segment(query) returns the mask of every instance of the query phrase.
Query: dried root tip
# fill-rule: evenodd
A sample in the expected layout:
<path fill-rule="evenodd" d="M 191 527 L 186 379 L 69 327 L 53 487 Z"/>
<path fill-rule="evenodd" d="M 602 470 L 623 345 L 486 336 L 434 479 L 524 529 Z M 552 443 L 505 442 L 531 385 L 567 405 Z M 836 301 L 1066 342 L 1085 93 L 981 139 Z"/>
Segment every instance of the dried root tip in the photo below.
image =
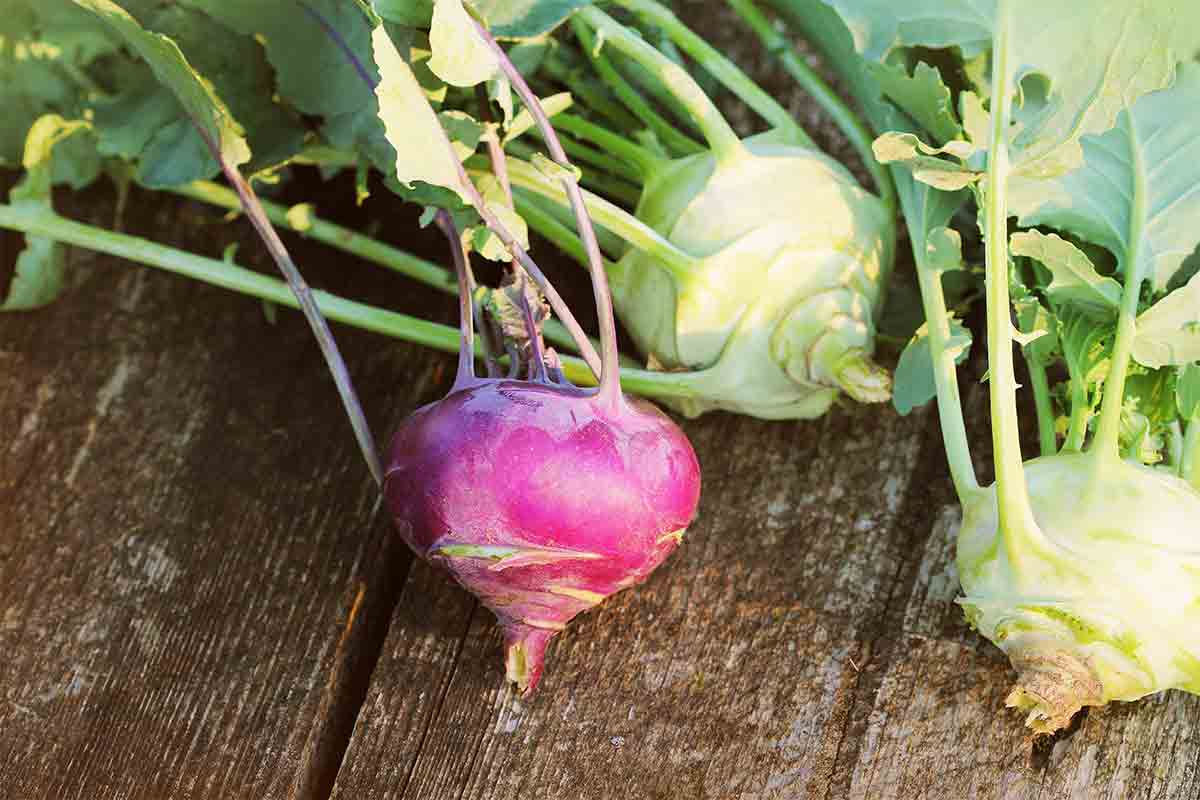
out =
<path fill-rule="evenodd" d="M 849 351 L 840 358 L 832 371 L 834 382 L 856 401 L 866 403 L 881 403 L 890 400 L 892 392 L 892 380 L 890 374 L 872 360 L 868 354 L 863 351 L 855 349 Z"/>
<path fill-rule="evenodd" d="M 1014 665 L 1019 671 L 1018 683 L 1006 699 L 1007 706 L 1027 713 L 1026 725 L 1036 734 L 1051 734 L 1067 726 L 1076 712 L 1086 705 L 1100 705 L 1104 703 L 1103 686 L 1086 663 L 1069 653 L 1068 652 L 1010 654 Z"/>
<path fill-rule="evenodd" d="M 506 675 L 507 679 L 515 683 L 522 696 L 528 697 L 535 690 L 543 671 L 545 651 L 550 639 L 559 631 L 533 627 L 519 623 L 508 623 L 503 626 L 504 636 Z"/>

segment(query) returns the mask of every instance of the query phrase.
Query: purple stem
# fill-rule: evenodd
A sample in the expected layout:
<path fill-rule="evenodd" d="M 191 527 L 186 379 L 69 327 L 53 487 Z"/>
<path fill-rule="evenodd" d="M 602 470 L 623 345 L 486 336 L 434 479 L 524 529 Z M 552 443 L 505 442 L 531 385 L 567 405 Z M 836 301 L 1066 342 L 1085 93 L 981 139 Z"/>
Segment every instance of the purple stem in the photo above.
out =
<path fill-rule="evenodd" d="M 459 288 L 460 322 L 460 347 L 456 378 L 451 392 L 472 386 L 476 380 L 474 369 L 474 306 L 468 274 L 469 267 L 460 233 L 450 214 L 445 209 L 437 211 L 436 222 L 449 241 Z"/>
<path fill-rule="evenodd" d="M 495 130 L 495 120 L 485 88 L 481 84 L 476 86 L 476 95 L 481 117 L 491 128 L 486 140 L 489 158 L 493 174 L 500 184 L 506 199 L 507 204 L 511 209 L 515 206 L 507 168 L 506 155 Z M 547 374 L 544 360 L 540 328 L 534 318 L 525 290 L 525 276 L 521 274 L 514 277 L 527 336 L 530 342 L 530 379 L 541 382 L 547 382 Z"/>
<path fill-rule="evenodd" d="M 562 182 L 575 214 L 577 229 L 586 251 L 600 326 L 601 354 L 601 369 L 597 376 L 600 382 L 599 395 L 613 403 L 620 401 L 619 359 L 612 299 L 604 267 L 604 262 L 580 188 L 573 178 L 565 178 Z M 475 27 L 497 57 L 501 67 L 542 133 L 551 157 L 556 163 L 570 171 L 574 170 L 539 100 L 500 45 L 483 25 L 476 20 Z"/>
<path fill-rule="evenodd" d="M 477 285 L 469 259 L 466 264 L 466 270 L 468 286 L 470 292 L 473 320 L 475 327 L 479 332 L 480 340 L 482 345 L 488 377 L 495 378 L 500 374 L 500 366 L 496 355 L 500 347 L 491 327 L 486 324 L 481 303 L 476 302 L 475 292 Z"/>
<path fill-rule="evenodd" d="M 602 361 L 586 334 L 562 298 L 550 283 L 546 276 L 494 214 L 489 211 L 481 195 L 470 179 L 454 151 L 449 138 L 443 135 L 443 139 L 456 167 L 459 183 L 474 207 L 490 230 L 497 235 L 505 246 L 523 267 L 546 297 L 553 310 L 572 337 L 589 367 L 601 382 L 601 388 L 603 392 Z M 310 9 L 327 33 L 345 49 L 346 45 L 344 41 L 315 10 Z M 376 83 L 364 70 L 360 70 L 360 76 L 374 90 Z M 611 303 L 609 303 L 609 319 L 611 323 Z M 487 41 L 494 43 L 490 36 L 485 36 Z M 358 63 L 351 52 L 352 63 Z M 504 63 L 512 66 L 505 56 Z"/>
<path fill-rule="evenodd" d="M 539 329 L 532 312 L 524 286 L 525 276 L 520 276 L 517 283 L 519 300 L 527 335 L 529 336 L 531 361 L 530 366 L 530 380 L 547 383 L 547 375 L 541 338 Z"/>
<path fill-rule="evenodd" d="M 579 348 L 581 355 L 598 379 L 602 379 L 602 361 L 589 339 L 563 299 L 527 252 L 493 213 L 487 207 L 486 203 L 451 149 L 456 166 L 461 187 L 467 194 L 472 205 L 488 227 L 514 256 L 545 296 L 550 305 Z M 448 138 L 445 145 L 450 149 Z"/>
<path fill-rule="evenodd" d="M 487 138 L 487 146 L 493 173 L 501 185 L 510 207 L 514 206 L 511 184 L 507 169 L 506 157 L 501 143 L 497 135 L 492 135 Z M 484 86 L 478 85 L 476 94 L 483 120 L 494 128 L 491 133 L 495 134 L 495 119 Z"/>
<path fill-rule="evenodd" d="M 239 197 L 243 209 L 296 297 L 302 312 L 308 321 L 337 387 L 361 450 L 376 484 L 382 488 L 383 482 L 382 465 L 361 406 L 352 384 L 348 370 L 326 321 L 313 299 L 311 291 L 268 218 L 252 188 L 238 170 L 221 157 L 220 150 L 201 129 L 201 134 Z"/>

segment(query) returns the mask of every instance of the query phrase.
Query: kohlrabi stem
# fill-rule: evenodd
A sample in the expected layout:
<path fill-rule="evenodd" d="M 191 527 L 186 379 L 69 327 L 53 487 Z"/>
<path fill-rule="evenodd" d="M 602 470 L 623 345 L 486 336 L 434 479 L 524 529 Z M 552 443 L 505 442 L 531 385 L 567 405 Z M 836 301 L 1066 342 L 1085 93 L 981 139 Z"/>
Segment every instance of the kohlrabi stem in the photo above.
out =
<path fill-rule="evenodd" d="M 951 333 L 951 318 L 946 304 L 940 271 L 926 265 L 927 257 L 924 246 L 913 238 L 911 242 L 929 335 L 938 410 L 944 445 L 952 479 L 959 499 L 964 504 L 980 490 L 970 451 L 957 377 L 956 354 L 948 346 Z"/>
<path fill-rule="evenodd" d="M 671 10 L 655 0 L 614 0 L 615 4 L 624 7 L 662 29 L 672 41 L 707 72 L 772 126 L 787 133 L 796 141 L 808 147 L 815 147 L 813 141 L 789 112 L 736 65 L 705 40 L 683 24 Z"/>
<path fill-rule="evenodd" d="M 447 238 L 451 250 L 459 292 L 460 344 L 457 372 L 453 390 L 465 388 L 475 383 L 476 377 L 474 369 L 474 306 L 468 274 L 467 255 L 460 233 L 451 215 L 445 209 L 437 211 L 436 222 Z"/>
<path fill-rule="evenodd" d="M 1088 423 L 1091 415 L 1091 408 L 1085 383 L 1082 376 L 1071 375 L 1070 379 L 1071 403 L 1071 412 L 1068 430 L 1063 446 L 1063 450 L 1069 452 L 1082 452 L 1086 436 Z"/>
<path fill-rule="evenodd" d="M 691 273 L 698 260 L 678 248 L 633 215 L 595 195 L 584 194 L 588 211 L 597 224 L 617 235 L 631 245 L 653 257 L 667 269 L 681 278 Z M 531 165 L 515 160 L 510 163 L 510 174 L 515 187 L 530 191 L 560 203 L 565 202 L 567 198 L 557 183 L 548 178 Z"/>
<path fill-rule="evenodd" d="M 637 186 L 622 178 L 613 176 L 606 173 L 589 169 L 581 172 L 580 183 L 587 187 L 628 205 L 632 206 L 636 205 L 641 195 L 641 190 Z M 507 145 L 508 151 L 513 155 L 528 161 L 533 159 L 534 155 L 539 152 L 536 148 L 519 141 L 514 141 Z M 471 167 L 471 159 L 468 159 L 468 166 Z"/>
<path fill-rule="evenodd" d="M 611 94 L 611 90 L 601 81 L 568 64 L 559 52 L 553 46 L 543 62 L 547 76 L 562 84 L 590 111 L 602 117 L 622 131 L 636 131 L 644 123 L 631 113 Z M 692 146 L 699 147 L 694 141 Z"/>
<path fill-rule="evenodd" d="M 0 227 L 104 253 L 293 309 L 299 309 L 299 301 L 284 281 L 226 262 L 158 244 L 145 239 L 70 220 L 49 211 L 31 212 L 0 203 Z M 401 340 L 453 354 L 460 352 L 460 331 L 455 328 L 343 298 L 321 290 L 313 290 L 312 296 L 321 313 L 328 319 Z M 695 397 L 699 395 L 695 374 L 629 369 L 621 371 L 622 386 L 629 391 L 649 397 Z M 588 365 L 578 357 L 560 356 L 565 374 L 575 383 L 582 386 L 595 385 L 595 378 Z"/>
<path fill-rule="evenodd" d="M 1035 358 L 1025 355 L 1026 364 L 1035 401 L 1035 407 L 1038 427 L 1040 452 L 1042 456 L 1049 456 L 1057 452 L 1057 441 L 1055 429 L 1055 418 L 1049 385 L 1044 364 Z"/>
<path fill-rule="evenodd" d="M 630 181 L 640 183 L 642 179 L 642 173 L 636 166 L 614 154 L 609 154 L 577 141 L 560 137 L 560 143 L 564 151 L 571 157 L 584 164 L 588 164 Z"/>
<path fill-rule="evenodd" d="M 1136 330 L 1136 318 L 1142 280 L 1135 252 L 1127 253 L 1128 272 L 1118 316 L 1117 329 L 1111 356 L 1109 372 L 1103 383 L 1101 406 L 1096 435 L 1091 447 L 1094 452 L 1106 457 L 1119 458 L 1119 430 L 1124 401 L 1124 391 Z M 1135 187 L 1131 220 L 1139 220 L 1142 200 L 1141 193 Z M 1131 243 L 1139 241 L 1141 232 L 1135 232 L 1139 238 L 1130 238 Z"/>
<path fill-rule="evenodd" d="M 669 121 L 655 111 L 636 88 L 627 81 L 601 51 L 600 47 L 606 41 L 607 33 L 602 33 L 603 38 L 599 40 L 577 12 L 571 19 L 571 27 L 597 72 L 612 91 L 633 114 L 656 135 L 664 147 L 681 155 L 687 155 L 703 152 L 705 148 L 690 137 L 680 131 Z"/>
<path fill-rule="evenodd" d="M 309 226 L 297 231 L 301 235 L 385 267 L 448 294 L 457 294 L 457 282 L 445 268 L 342 226 L 334 224 L 310 214 L 307 218 Z M 230 210 L 240 210 L 241 205 L 235 192 L 222 185 L 207 181 L 197 181 L 192 183 L 166 189 L 170 192 Z M 577 353 L 576 345 L 570 333 L 556 320 L 546 320 L 544 335 L 556 345 Z M 288 218 L 288 209 L 284 206 L 260 200 L 260 204 L 267 215 L 275 224 L 291 228 L 293 224 Z"/>
<path fill-rule="evenodd" d="M 593 143 L 635 168 L 643 180 L 663 165 L 664 160 L 654 153 L 610 130 L 573 114 L 562 113 L 555 116 L 553 122 L 556 128 Z"/>
<path fill-rule="evenodd" d="M 1009 260 L 1007 222 L 1007 185 L 1009 173 L 1008 136 L 1014 75 L 1009 56 L 1010 4 L 1008 0 L 997 0 L 992 51 L 992 88 L 990 108 L 992 127 L 984 196 L 984 219 L 987 331 L 990 406 L 1000 528 L 1013 564 L 1019 563 L 1024 545 L 1038 545 L 1043 537 L 1034 517 L 1028 494 L 1022 459 L 1017 412 L 1017 385 L 1015 377 L 1009 282 Z"/>
<path fill-rule="evenodd" d="M 664 55 L 604 12 L 593 6 L 587 6 L 577 11 L 573 18 L 592 26 L 602 38 L 604 45 L 611 45 L 655 76 L 685 108 L 701 131 L 718 162 L 735 161 L 744 155 L 745 147 L 736 133 L 711 99 L 685 69 Z"/>
<path fill-rule="evenodd" d="M 549 241 L 562 252 L 586 268 L 588 264 L 588 257 L 582 242 L 574 232 L 556 217 L 541 208 L 536 202 L 532 202 L 525 191 L 520 190 L 514 195 L 516 211 L 528 222 L 530 228 Z"/>
<path fill-rule="evenodd" d="M 452 155 L 460 185 L 472 205 L 490 230 L 497 236 L 542 292 L 578 347 L 582 356 L 599 378 L 602 362 L 590 340 L 563 299 L 521 244 L 490 209 L 476 186 L 471 180 L 465 168 L 453 152 L 449 139 L 445 137 L 445 143 Z"/>
<path fill-rule="evenodd" d="M 491 105 L 485 85 L 481 83 L 476 86 L 476 101 L 480 111 L 480 116 L 486 125 L 488 130 L 484 137 L 493 174 L 499 183 L 510 207 L 514 204 L 510 182 L 508 176 L 504 148 L 499 136 L 497 123 L 492 112 Z"/>
<path fill-rule="evenodd" d="M 789 40 L 779 32 L 751 0 L 726 0 L 729 4 L 755 32 L 767 50 L 775 55 L 789 74 L 817 103 L 832 119 L 858 153 L 865 167 L 869 172 L 881 198 L 894 217 L 897 207 L 897 194 L 888 169 L 875 158 L 872 147 L 875 138 L 860 118 L 824 80 L 800 57 Z"/>
<path fill-rule="evenodd" d="M 1200 414 L 1196 414 L 1187 423 L 1182 450 L 1181 467 L 1180 476 L 1198 490 L 1200 490 Z"/>
<path fill-rule="evenodd" d="M 603 258 L 582 192 L 572 173 L 574 169 L 567 156 L 557 135 L 538 98 L 502 48 L 483 25 L 476 23 L 477 30 L 494 52 L 504 73 L 534 119 L 543 136 L 551 157 L 568 175 L 561 182 L 576 216 L 577 232 L 583 242 L 587 255 L 600 332 L 601 350 L 600 397 L 616 406 L 620 401 L 619 356 L 614 309 Z"/>
<path fill-rule="evenodd" d="M 575 238 L 582 253 L 582 243 L 573 232 L 573 214 L 564 197 L 560 199 L 553 199 L 517 186 L 514 192 L 519 208 L 534 205 L 544 214 L 554 219 Z M 618 260 L 629 249 L 624 240 L 598 223 L 593 214 L 593 221 L 597 223 L 596 232 L 602 251 L 609 260 Z M 586 268 L 586 262 L 582 265 Z"/>
<path fill-rule="evenodd" d="M 336 385 L 360 448 L 377 486 L 383 486 L 383 467 L 373 438 L 344 361 L 326 321 L 313 298 L 311 289 L 303 278 L 248 182 L 234 166 L 220 156 L 220 150 L 214 146 L 213 150 L 228 181 L 233 185 L 245 213 L 295 295 L 300 309 L 308 321 Z"/>
<path fill-rule="evenodd" d="M 453 276 L 447 269 L 349 229 L 318 218 L 310 214 L 306 219 L 309 224 L 303 228 L 295 228 L 288 218 L 288 208 L 268 201 L 260 201 L 266 215 L 276 224 L 295 230 L 304 236 L 373 262 L 446 293 L 456 293 L 457 285 Z M 240 203 L 235 192 L 222 185 L 208 181 L 197 181 L 188 184 L 167 188 L 169 192 L 231 210 L 240 210 Z"/>

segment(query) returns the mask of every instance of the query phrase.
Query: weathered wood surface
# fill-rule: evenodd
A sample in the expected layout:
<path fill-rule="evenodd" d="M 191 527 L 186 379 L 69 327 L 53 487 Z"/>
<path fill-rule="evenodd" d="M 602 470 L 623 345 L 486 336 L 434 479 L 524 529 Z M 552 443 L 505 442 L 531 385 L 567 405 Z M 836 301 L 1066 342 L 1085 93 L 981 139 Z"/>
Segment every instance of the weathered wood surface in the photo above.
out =
<path fill-rule="evenodd" d="M 317 351 L 300 317 L 287 312 L 271 327 L 258 302 L 83 251 L 71 252 L 72 289 L 49 309 L 0 317 L 0 536 L 0 798 L 247 798 L 324 797 L 337 766 L 386 616 L 388 572 L 404 573 L 400 557 Z M 435 387 L 443 359 L 342 331 L 355 375 L 380 429 Z M 215 255 L 240 231 L 245 255 L 261 252 L 242 226 L 222 226 L 219 213 L 144 192 L 135 195 L 125 225 L 131 232 Z M 99 186 L 66 209 L 108 227 L 113 222 L 112 190 Z M 11 269 L 20 237 L 0 231 L 4 269 Z"/>

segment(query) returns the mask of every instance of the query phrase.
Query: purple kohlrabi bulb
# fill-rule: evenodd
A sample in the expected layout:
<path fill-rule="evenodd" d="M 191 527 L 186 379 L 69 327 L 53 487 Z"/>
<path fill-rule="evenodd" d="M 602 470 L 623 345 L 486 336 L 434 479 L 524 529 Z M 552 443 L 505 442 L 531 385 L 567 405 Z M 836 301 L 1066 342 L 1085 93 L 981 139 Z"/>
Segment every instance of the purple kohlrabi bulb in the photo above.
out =
<path fill-rule="evenodd" d="M 505 634 L 506 673 L 525 694 L 533 690 L 540 678 L 546 644 L 570 619 L 618 591 L 641 582 L 675 549 L 696 513 L 700 488 L 699 464 L 686 436 L 669 418 L 648 403 L 623 397 L 616 404 L 603 402 L 600 395 L 569 387 L 510 380 L 476 379 L 440 401 L 424 407 L 404 421 L 392 440 L 385 490 L 387 503 L 403 537 L 417 553 L 446 567 L 460 583 L 496 614 Z"/>

